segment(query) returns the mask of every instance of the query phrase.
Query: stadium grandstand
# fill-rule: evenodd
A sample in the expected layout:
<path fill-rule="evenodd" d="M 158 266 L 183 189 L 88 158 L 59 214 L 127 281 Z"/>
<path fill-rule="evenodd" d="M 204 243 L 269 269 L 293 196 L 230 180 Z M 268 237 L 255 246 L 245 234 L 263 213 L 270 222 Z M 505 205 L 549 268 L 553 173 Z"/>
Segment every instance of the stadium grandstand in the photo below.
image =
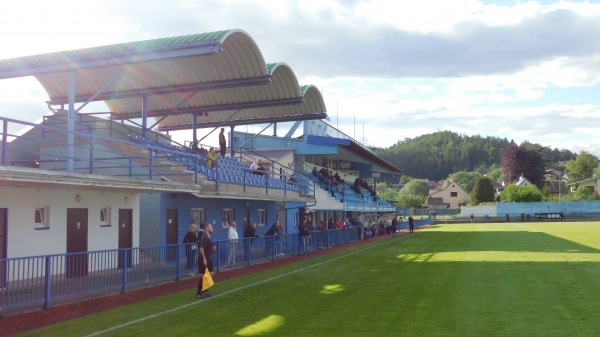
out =
<path fill-rule="evenodd" d="M 213 240 L 218 243 L 216 267 L 223 268 L 228 254 L 227 233 L 233 220 L 237 222 L 240 241 L 251 242 L 243 237 L 244 230 L 254 222 L 259 236 L 248 251 L 241 243 L 235 253 L 242 265 L 298 254 L 298 224 L 309 214 L 313 226 L 325 219 L 357 218 L 364 214 L 397 212 L 394 206 L 372 194 L 356 192 L 353 185 L 358 179 L 375 190 L 378 179 L 401 174 L 400 170 L 378 157 L 374 152 L 322 121 L 328 115 L 322 96 L 316 85 L 300 85 L 291 67 L 283 62 L 267 63 L 251 36 L 240 29 L 133 42 L 0 60 L 0 81 L 33 75 L 48 93 L 48 111 L 33 111 L 32 115 L 45 116 L 37 122 L 9 118 L 1 111 L 0 204 L 0 312 L 33 307 L 48 307 L 60 302 L 115 292 L 154 282 L 175 281 L 194 273 L 185 269 L 185 247 L 181 242 L 191 224 L 214 224 Z M 211 133 L 228 127 L 226 152 L 211 163 L 208 149 L 216 145 L 202 143 Z M 357 229 L 343 228 L 331 231 L 325 246 L 359 240 Z M 263 235 L 277 219 L 285 225 L 277 250 L 264 249 L 270 240 Z M 327 168 L 343 177 L 344 183 L 322 180 L 312 175 L 312 167 Z M 254 125 L 274 130 L 273 136 L 235 131 Z M 277 125 L 292 124 L 284 138 L 276 135 Z M 170 132 L 188 130 L 190 138 L 180 141 Z M 262 164 L 265 172 L 257 174 L 256 164 Z"/>

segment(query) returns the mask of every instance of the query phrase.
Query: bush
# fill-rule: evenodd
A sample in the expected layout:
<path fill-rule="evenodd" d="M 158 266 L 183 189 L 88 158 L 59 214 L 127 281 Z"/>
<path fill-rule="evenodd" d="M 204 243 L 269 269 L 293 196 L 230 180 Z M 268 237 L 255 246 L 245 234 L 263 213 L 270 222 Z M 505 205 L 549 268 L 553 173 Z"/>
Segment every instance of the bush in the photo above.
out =
<path fill-rule="evenodd" d="M 535 185 L 517 186 L 513 184 L 509 184 L 500 194 L 500 198 L 502 201 L 515 202 L 537 202 L 542 201 L 543 195 L 539 189 Z"/>

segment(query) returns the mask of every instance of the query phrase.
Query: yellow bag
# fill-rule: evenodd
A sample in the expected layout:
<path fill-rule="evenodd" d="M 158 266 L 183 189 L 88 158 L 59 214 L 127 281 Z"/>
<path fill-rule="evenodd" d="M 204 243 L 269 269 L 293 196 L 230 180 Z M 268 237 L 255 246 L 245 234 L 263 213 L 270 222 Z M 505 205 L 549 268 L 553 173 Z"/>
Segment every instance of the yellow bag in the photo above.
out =
<path fill-rule="evenodd" d="M 205 270 L 202 281 L 202 291 L 204 291 L 211 287 L 214 283 L 214 282 L 208 268 L 205 268 Z"/>

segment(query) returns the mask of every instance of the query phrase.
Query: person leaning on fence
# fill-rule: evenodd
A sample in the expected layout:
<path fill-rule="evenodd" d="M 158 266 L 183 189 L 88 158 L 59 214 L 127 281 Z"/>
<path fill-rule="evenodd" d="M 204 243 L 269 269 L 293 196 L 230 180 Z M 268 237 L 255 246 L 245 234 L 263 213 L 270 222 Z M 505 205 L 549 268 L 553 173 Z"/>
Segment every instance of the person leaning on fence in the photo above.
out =
<path fill-rule="evenodd" d="M 236 266 L 236 258 L 238 239 L 237 227 L 237 223 L 233 220 L 230 225 L 230 227 L 228 231 L 229 247 L 228 258 L 228 263 L 227 268 L 231 268 Z"/>
<path fill-rule="evenodd" d="M 317 239 L 320 243 L 322 247 L 327 247 L 328 244 L 327 239 L 328 241 L 327 225 L 325 221 L 321 220 L 317 228 Z"/>
<path fill-rule="evenodd" d="M 182 242 L 185 244 L 186 266 L 187 271 L 190 273 L 190 277 L 194 275 L 193 271 L 194 269 L 194 263 L 196 259 L 196 252 L 198 244 L 198 238 L 197 233 L 198 227 L 194 222 L 188 226 L 188 231 L 184 237 Z"/>
<path fill-rule="evenodd" d="M 213 226 L 209 223 L 205 224 L 203 229 L 204 231 L 199 239 L 198 248 L 199 252 L 198 261 L 198 270 L 200 274 L 204 273 L 205 269 L 208 269 L 211 275 L 211 277 L 214 276 L 214 271 L 212 255 L 216 248 L 210 237 L 213 231 Z M 197 298 L 201 299 L 212 296 L 207 290 L 202 291 L 203 279 L 204 278 L 200 277 L 197 289 L 196 296 Z"/>
<path fill-rule="evenodd" d="M 279 225 L 279 221 L 275 221 L 269 229 L 264 233 L 265 243 L 265 250 L 264 252 L 266 257 L 274 256 L 272 255 L 274 254 L 273 250 L 274 237 L 276 234 L 277 228 Z"/>
<path fill-rule="evenodd" d="M 250 255 L 251 253 L 251 245 L 254 241 L 254 239 L 259 237 L 260 236 L 256 234 L 256 223 L 252 223 L 248 226 L 247 226 L 244 232 L 244 262 L 249 262 L 251 257 Z"/>
<path fill-rule="evenodd" d="M 283 256 L 284 255 L 283 250 L 283 241 L 282 239 L 284 234 L 283 229 L 283 225 L 280 220 L 279 222 L 278 220 L 278 225 L 275 232 L 275 254 Z"/>
<path fill-rule="evenodd" d="M 309 217 L 305 217 L 301 224 L 300 224 L 298 229 L 301 240 L 301 250 L 305 257 L 309 253 L 308 248 L 310 240 L 310 226 L 308 221 Z"/>

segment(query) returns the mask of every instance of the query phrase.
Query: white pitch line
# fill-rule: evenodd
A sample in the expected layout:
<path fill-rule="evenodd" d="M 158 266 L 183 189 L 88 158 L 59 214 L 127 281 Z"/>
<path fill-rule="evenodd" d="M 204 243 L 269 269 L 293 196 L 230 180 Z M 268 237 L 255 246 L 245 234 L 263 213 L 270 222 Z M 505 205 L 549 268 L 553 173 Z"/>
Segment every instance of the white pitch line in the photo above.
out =
<path fill-rule="evenodd" d="M 125 327 L 167 314 L 192 306 L 233 293 L 255 286 L 281 278 L 287 276 L 324 264 L 328 263 L 362 252 L 396 241 L 397 240 L 386 240 L 385 242 L 370 246 L 366 248 L 331 259 L 314 264 L 283 274 L 263 280 L 241 287 L 227 291 L 228 292 L 221 293 L 201 301 L 200 300 L 190 303 L 171 309 L 144 317 L 108 328 L 104 330 L 99 331 L 89 334 L 83 337 L 91 337 L 114 331 L 119 329 Z"/>

